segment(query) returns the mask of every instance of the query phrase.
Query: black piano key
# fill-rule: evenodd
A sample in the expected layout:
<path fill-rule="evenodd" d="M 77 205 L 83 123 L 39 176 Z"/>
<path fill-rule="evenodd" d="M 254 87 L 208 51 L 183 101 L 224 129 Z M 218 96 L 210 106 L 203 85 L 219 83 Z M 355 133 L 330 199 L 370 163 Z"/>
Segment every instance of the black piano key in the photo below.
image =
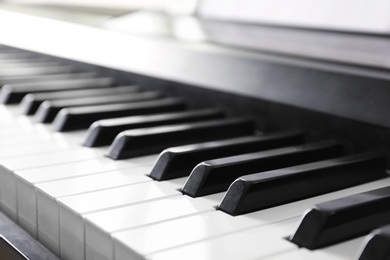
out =
<path fill-rule="evenodd" d="M 182 189 L 182 192 L 192 197 L 197 197 L 220 192 L 227 190 L 232 182 L 239 177 L 244 175 L 271 170 L 284 167 L 318 161 L 341 156 L 343 152 L 342 146 L 330 141 L 315 143 L 258 152 L 211 160 L 200 163 L 194 168 Z"/>
<path fill-rule="evenodd" d="M 35 113 L 43 102 L 47 100 L 53 100 L 73 98 L 88 97 L 102 96 L 107 95 L 121 94 L 132 93 L 136 92 L 140 90 L 139 86 L 119 86 L 117 87 L 93 88 L 74 90 L 63 91 L 49 92 L 43 92 L 27 94 L 22 100 L 20 104 L 20 113 L 26 115 L 31 115 Z"/>
<path fill-rule="evenodd" d="M 231 215 L 238 215 L 264 209 L 326 193 L 360 184 L 387 176 L 385 169 L 385 158 L 374 153 L 366 153 L 362 154 L 354 155 L 318 162 L 296 166 L 265 172 L 243 176 L 233 182 L 229 188 L 219 207 L 219 209 Z"/>
<path fill-rule="evenodd" d="M 157 153 L 169 147 L 174 146 L 205 141 L 226 139 L 228 138 L 253 134 L 255 125 L 253 120 L 246 118 L 235 118 L 231 119 L 224 119 L 201 122 L 167 126 L 146 128 L 124 131 L 117 136 L 109 149 L 107 156 L 113 159 L 121 159 L 156 153 Z"/>
<path fill-rule="evenodd" d="M 218 109 L 205 109 L 207 110 L 188 111 L 171 113 L 154 115 L 136 116 L 103 120 L 97 121 L 92 124 L 87 133 L 84 143 L 85 146 L 92 147 L 102 146 L 111 144 L 117 134 L 125 130 L 173 124 L 185 123 L 206 120 L 221 118 L 223 117 L 223 112 Z"/>
<path fill-rule="evenodd" d="M 379 228 L 373 231 L 368 235 L 363 243 L 362 247 L 358 253 L 356 259 L 361 260 L 390 260 L 390 225 L 386 225 Z"/>
<path fill-rule="evenodd" d="M 52 124 L 53 130 L 61 132 L 75 130 L 86 129 L 95 121 L 103 119 L 137 115 L 154 114 L 184 110 L 187 106 L 183 100 L 176 98 L 166 98 L 164 99 L 131 103 L 127 103 L 103 105 L 99 105 L 83 107 L 74 107 L 62 109 L 57 115 Z"/>
<path fill-rule="evenodd" d="M 193 168 L 199 163 L 205 160 L 235 155 L 239 154 L 276 148 L 285 146 L 301 144 L 304 140 L 304 136 L 301 132 L 293 131 L 286 131 L 284 132 L 280 132 L 257 136 L 249 136 L 230 139 L 182 146 L 170 148 L 167 149 L 162 152 L 156 162 L 149 176 L 156 180 L 167 180 L 181 177 L 188 176 Z"/>
<path fill-rule="evenodd" d="M 40 106 L 35 114 L 35 118 L 36 122 L 41 123 L 47 123 L 52 122 L 59 111 L 64 108 L 97 105 L 113 104 L 122 103 L 129 103 L 153 100 L 160 98 L 163 95 L 159 92 L 155 91 L 147 91 L 149 92 L 130 93 L 126 94 L 114 95 L 109 95 L 93 97 L 89 97 L 68 99 L 63 99 L 48 101 L 44 101 Z"/>
<path fill-rule="evenodd" d="M 93 88 L 113 86 L 114 81 L 111 77 L 101 77 L 99 78 L 73 79 L 54 80 L 50 81 L 38 82 L 30 82 L 22 83 L 11 85 L 4 85 L 1 90 L 0 95 L 0 102 L 4 104 L 12 104 L 19 103 L 23 98 L 23 97 L 29 93 L 43 92 L 50 91 L 56 91 L 78 89 Z"/>
<path fill-rule="evenodd" d="M 1 235 L 0 236 L 0 259 L 3 260 L 26 260 L 30 259 L 28 258 L 19 250 L 11 243 L 5 238 Z"/>
<path fill-rule="evenodd" d="M 319 204 L 307 211 L 305 213 L 297 229 L 290 239 L 293 243 L 312 250 L 320 248 L 350 239 L 367 234 L 372 230 L 390 222 L 390 187 L 383 188 L 370 191 Z"/>

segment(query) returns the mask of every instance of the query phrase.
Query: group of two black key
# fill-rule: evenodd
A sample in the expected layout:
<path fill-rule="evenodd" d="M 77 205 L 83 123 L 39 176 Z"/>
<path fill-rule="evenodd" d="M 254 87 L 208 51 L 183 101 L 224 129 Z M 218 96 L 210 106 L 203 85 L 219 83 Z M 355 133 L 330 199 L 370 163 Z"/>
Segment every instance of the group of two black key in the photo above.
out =
<path fill-rule="evenodd" d="M 124 159 L 161 152 L 149 176 L 158 182 L 188 176 L 187 180 L 182 189 L 183 194 L 196 197 L 225 192 L 218 209 L 234 216 L 264 209 L 350 187 L 386 177 L 386 164 L 384 156 L 370 152 L 362 154 L 343 156 L 343 146 L 330 140 L 305 144 L 302 132 L 288 131 L 265 134 L 257 133 L 252 118 L 224 118 L 224 113 L 218 109 L 186 110 L 186 104 L 182 99 L 165 97 L 157 91 L 143 91 L 137 86 L 114 86 L 114 79 L 107 77 L 100 77 L 88 72 L 76 72 L 68 66 L 57 65 L 65 71 L 43 70 L 43 61 L 35 64 L 38 72 L 21 77 L 9 70 L 0 71 L 0 80 L 3 85 L 0 95 L 0 101 L 5 104 L 20 103 L 21 112 L 26 115 L 35 115 L 35 120 L 40 123 L 51 123 L 55 131 L 69 131 L 89 128 L 83 145 L 90 147 L 110 145 L 107 156 L 113 159 Z M 296 244 L 311 249 L 316 249 L 367 234 L 372 230 L 390 222 L 390 188 L 384 188 L 320 204 L 306 213 L 297 230 L 289 239 Z M 384 228 L 378 231 L 362 253 L 360 259 L 388 259 L 384 257 L 374 258 L 373 254 L 390 254 L 384 245 L 389 245 L 390 228 Z"/>

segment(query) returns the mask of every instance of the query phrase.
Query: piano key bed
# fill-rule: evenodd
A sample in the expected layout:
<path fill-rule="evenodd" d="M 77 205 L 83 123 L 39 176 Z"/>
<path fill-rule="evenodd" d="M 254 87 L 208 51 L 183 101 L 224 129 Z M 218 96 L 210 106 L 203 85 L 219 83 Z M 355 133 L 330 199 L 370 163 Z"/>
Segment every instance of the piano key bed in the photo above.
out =
<path fill-rule="evenodd" d="M 258 131 L 253 118 L 226 116 L 222 109 L 210 107 L 199 109 L 188 109 L 185 99 L 165 96 L 162 92 L 145 90 L 141 87 L 117 85 L 115 78 L 99 75 L 92 71 L 80 71 L 53 58 L 2 46 L 0 52 L 1 109 L 0 154 L 0 203 L 1 211 L 61 259 L 103 259 L 107 260 L 144 259 L 263 259 L 271 260 L 294 259 L 300 260 L 319 259 L 387 259 L 389 209 L 390 181 L 386 171 L 386 159 L 383 154 L 371 151 L 348 153 L 343 145 L 333 140 L 308 140 L 302 131 L 288 129 L 263 133 Z M 26 251 L 26 258 L 40 259 Z"/>

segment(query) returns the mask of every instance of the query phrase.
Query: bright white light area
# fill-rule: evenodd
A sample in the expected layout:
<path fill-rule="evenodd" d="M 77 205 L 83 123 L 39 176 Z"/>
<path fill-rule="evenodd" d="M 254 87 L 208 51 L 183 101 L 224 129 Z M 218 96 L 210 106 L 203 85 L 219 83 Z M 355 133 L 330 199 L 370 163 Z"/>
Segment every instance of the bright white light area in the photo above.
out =
<path fill-rule="evenodd" d="M 86 1 L 74 0 L 6 0 L 5 3 L 22 4 L 54 5 L 82 7 L 108 8 L 113 9 L 140 9 L 159 10 L 166 11 L 173 14 L 179 13 L 182 14 L 188 14 L 193 12 L 197 4 L 197 0 L 108 0 L 90 0 Z"/>
<path fill-rule="evenodd" d="M 176 19 L 173 25 L 173 32 L 176 38 L 178 38 L 182 40 L 195 41 L 202 41 L 206 40 L 206 37 L 198 21 L 192 17 L 190 16 L 184 16 L 182 17 L 176 18 Z"/>
<path fill-rule="evenodd" d="M 317 28 L 335 29 L 370 32 L 381 33 L 390 33 L 390 0 L 328 0 L 324 1 L 304 0 L 206 0 L 201 2 L 200 9 L 197 11 L 203 16 L 233 21 L 258 22 L 291 26 L 299 26 Z"/>

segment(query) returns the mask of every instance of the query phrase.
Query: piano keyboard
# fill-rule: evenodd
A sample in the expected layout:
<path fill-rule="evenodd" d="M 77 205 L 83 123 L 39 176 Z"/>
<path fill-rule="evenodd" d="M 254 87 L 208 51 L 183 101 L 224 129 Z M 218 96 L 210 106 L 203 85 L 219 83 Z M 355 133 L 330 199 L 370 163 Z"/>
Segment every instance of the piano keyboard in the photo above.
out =
<path fill-rule="evenodd" d="M 82 72 L 71 66 L 31 53 L 2 46 L 0 50 L 0 81 L 2 86 L 0 98 L 4 105 L 0 109 L 1 130 L 0 173 L 0 209 L 61 259 L 116 259 L 262 259 L 266 260 L 353 259 L 364 250 L 364 237 L 374 229 L 386 224 L 387 220 L 375 222 L 372 228 L 314 249 L 299 246 L 294 240 L 299 229 L 305 227 L 303 213 L 315 205 L 326 207 L 342 204 L 350 198 L 372 197 L 372 191 L 390 186 L 383 155 L 369 152 L 355 155 L 344 154 L 342 145 L 332 141 L 305 142 L 303 133 L 290 130 L 267 133 L 258 132 L 251 118 L 226 118 L 221 110 L 213 108 L 187 110 L 185 101 L 178 98 L 164 97 L 163 93 L 143 91 L 139 86 L 117 86 L 114 78 L 100 76 L 93 72 Z M 351 221 L 344 218 L 341 223 Z"/>

